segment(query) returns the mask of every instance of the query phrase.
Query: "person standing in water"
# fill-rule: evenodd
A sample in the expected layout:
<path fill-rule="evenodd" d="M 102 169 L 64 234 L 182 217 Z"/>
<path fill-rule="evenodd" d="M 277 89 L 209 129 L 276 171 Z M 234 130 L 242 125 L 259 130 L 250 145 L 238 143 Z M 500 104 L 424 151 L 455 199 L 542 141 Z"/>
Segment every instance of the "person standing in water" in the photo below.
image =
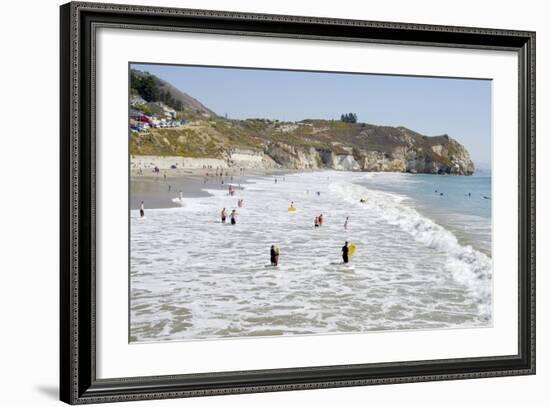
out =
<path fill-rule="evenodd" d="M 316 215 L 314 222 L 314 227 L 319 227 L 319 219 Z"/>
<path fill-rule="evenodd" d="M 321 213 L 318 218 L 319 226 L 322 226 L 323 222 L 323 216 Z"/>
<path fill-rule="evenodd" d="M 225 223 L 226 219 L 226 211 L 225 207 L 224 207 L 221 212 L 221 222 L 224 223 Z"/>
<path fill-rule="evenodd" d="M 290 206 L 290 208 L 294 208 L 294 203 L 295 202 L 291 201 Z"/>
<path fill-rule="evenodd" d="M 270 251 L 270 257 L 271 265 L 274 266 L 278 266 L 279 253 L 279 249 L 276 246 L 272 245 Z"/>
<path fill-rule="evenodd" d="M 231 225 L 235 225 L 236 223 L 236 214 L 237 214 L 235 209 L 233 209 L 230 216 L 231 218 Z"/>
<path fill-rule="evenodd" d="M 344 246 L 342 248 L 342 256 L 344 264 L 349 262 L 349 251 L 348 242 L 346 241 Z"/>
<path fill-rule="evenodd" d="M 144 217 L 144 203 L 145 202 L 141 201 L 140 208 L 140 217 Z"/>
<path fill-rule="evenodd" d="M 346 219 L 344 223 L 344 229 L 347 230 L 349 219 L 349 217 L 346 217 Z"/>

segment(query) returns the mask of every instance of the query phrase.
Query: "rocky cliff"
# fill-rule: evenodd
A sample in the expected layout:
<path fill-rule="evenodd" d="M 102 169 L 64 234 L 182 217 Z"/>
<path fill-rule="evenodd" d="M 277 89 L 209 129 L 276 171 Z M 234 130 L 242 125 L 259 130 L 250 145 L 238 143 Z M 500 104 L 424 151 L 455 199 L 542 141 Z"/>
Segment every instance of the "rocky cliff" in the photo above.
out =
<path fill-rule="evenodd" d="M 348 123 L 324 120 L 308 120 L 294 123 L 263 120 L 231 120 L 217 118 L 209 120 L 191 122 L 181 128 L 165 129 L 151 129 L 145 132 L 131 134 L 131 154 L 136 155 L 177 156 L 196 158 L 210 158 L 222 160 L 230 166 L 250 168 L 328 169 L 358 171 L 389 171 L 438 174 L 471 175 L 474 171 L 474 165 L 465 147 L 447 135 L 428 137 L 403 127 L 376 126 L 364 123 Z"/>

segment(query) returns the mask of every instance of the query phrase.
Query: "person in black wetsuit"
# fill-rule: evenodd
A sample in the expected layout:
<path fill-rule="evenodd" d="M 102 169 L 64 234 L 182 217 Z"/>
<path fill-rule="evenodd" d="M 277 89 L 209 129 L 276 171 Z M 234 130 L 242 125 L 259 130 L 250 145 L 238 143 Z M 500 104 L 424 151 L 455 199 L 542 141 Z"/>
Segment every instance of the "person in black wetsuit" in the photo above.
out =
<path fill-rule="evenodd" d="M 273 245 L 272 244 L 270 251 L 270 255 L 271 265 L 273 266 L 277 266 L 278 264 L 279 254 L 279 250 Z"/>
<path fill-rule="evenodd" d="M 348 242 L 346 241 L 344 246 L 342 248 L 342 256 L 344 264 L 349 262 L 349 251 Z"/>

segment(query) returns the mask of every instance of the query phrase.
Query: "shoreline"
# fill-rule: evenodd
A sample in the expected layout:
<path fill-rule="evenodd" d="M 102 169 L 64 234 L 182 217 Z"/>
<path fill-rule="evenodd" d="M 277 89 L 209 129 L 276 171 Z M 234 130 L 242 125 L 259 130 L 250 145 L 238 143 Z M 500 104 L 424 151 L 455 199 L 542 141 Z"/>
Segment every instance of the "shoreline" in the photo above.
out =
<path fill-rule="evenodd" d="M 146 209 L 160 209 L 181 207 L 178 203 L 171 201 L 179 196 L 180 190 L 184 199 L 189 198 L 206 197 L 211 195 L 205 189 L 226 190 L 231 183 L 237 189 L 250 183 L 254 179 L 272 176 L 282 176 L 295 173 L 312 172 L 316 170 L 298 170 L 276 169 L 263 170 L 259 169 L 245 169 L 243 174 L 237 169 L 224 169 L 224 176 L 215 175 L 216 170 L 199 168 L 162 169 L 157 175 L 150 169 L 140 174 L 135 169 L 131 169 L 129 197 L 130 210 L 138 210 L 143 200 Z"/>

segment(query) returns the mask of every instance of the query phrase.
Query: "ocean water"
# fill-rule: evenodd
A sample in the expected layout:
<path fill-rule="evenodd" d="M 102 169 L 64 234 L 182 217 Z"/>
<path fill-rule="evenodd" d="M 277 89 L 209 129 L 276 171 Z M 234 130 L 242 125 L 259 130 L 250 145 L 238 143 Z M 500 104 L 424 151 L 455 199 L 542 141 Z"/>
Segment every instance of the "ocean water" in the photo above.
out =
<path fill-rule="evenodd" d="M 182 208 L 146 210 L 146 218 L 140 219 L 138 211 L 131 211 L 130 304 L 130 341 L 192 340 L 206 338 L 343 333 L 389 330 L 434 329 L 491 326 L 492 318 L 491 202 L 490 178 L 322 171 L 282 176 L 255 179 L 233 197 L 225 191 L 209 190 L 210 197 L 185 198 Z M 237 225 L 221 224 L 219 216 L 222 207 L 238 210 Z M 345 241 L 356 243 L 357 251 L 348 264 L 342 264 L 341 249 Z M 270 266 L 269 250 L 272 243 L 280 248 L 279 267 Z M 323 213 L 324 225 L 315 229 L 314 217 Z M 298 211 L 289 213 L 287 209 L 292 200 Z M 237 208 L 237 199 L 244 199 L 244 207 Z M 349 217 L 348 228 L 344 228 L 345 217 Z"/>

